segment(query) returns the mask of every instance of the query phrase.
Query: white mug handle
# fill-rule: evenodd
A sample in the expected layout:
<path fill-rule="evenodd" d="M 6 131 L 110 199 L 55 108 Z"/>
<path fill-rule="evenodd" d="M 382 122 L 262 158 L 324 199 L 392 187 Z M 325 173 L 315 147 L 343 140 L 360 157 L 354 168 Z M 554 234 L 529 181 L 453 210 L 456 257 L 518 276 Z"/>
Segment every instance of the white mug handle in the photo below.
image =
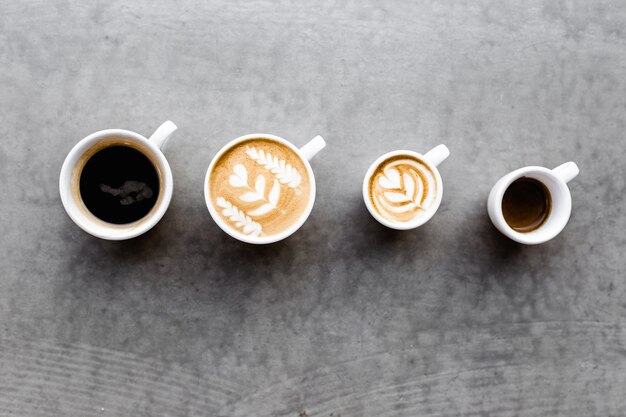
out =
<path fill-rule="evenodd" d="M 162 149 L 170 137 L 173 132 L 177 130 L 177 126 L 172 122 L 168 120 L 161 125 L 157 129 L 150 137 L 149 140 L 155 144 L 159 149 Z"/>
<path fill-rule="evenodd" d="M 311 140 L 306 144 L 299 149 L 299 150 L 303 157 L 309 161 L 320 151 L 326 146 L 326 142 L 322 137 L 318 135 Z"/>
<path fill-rule="evenodd" d="M 437 166 L 447 158 L 450 154 L 450 152 L 446 145 L 440 144 L 435 147 L 429 151 L 424 155 L 425 160 L 426 159 L 434 165 Z"/>
<path fill-rule="evenodd" d="M 579 169 L 576 163 L 570 161 L 558 166 L 552 170 L 555 176 L 556 176 L 564 182 L 567 183 L 577 176 L 579 173 Z"/>

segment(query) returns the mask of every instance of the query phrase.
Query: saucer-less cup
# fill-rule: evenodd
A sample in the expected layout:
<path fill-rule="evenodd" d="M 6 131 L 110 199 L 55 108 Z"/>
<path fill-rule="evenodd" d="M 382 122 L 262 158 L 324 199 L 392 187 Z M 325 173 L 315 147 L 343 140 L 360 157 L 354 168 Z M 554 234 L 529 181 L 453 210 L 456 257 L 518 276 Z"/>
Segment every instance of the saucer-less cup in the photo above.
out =
<path fill-rule="evenodd" d="M 371 164 L 365 175 L 362 188 L 364 202 L 371 215 L 379 222 L 383 225 L 396 230 L 407 230 L 414 229 L 424 224 L 434 216 L 438 209 L 442 200 L 443 194 L 443 183 L 437 166 L 445 160 L 450 155 L 450 151 L 444 144 L 440 144 L 424 154 L 408 150 L 398 150 L 387 153 L 381 156 Z M 404 222 L 391 221 L 378 213 L 371 202 L 370 197 L 369 183 L 371 178 L 381 163 L 393 157 L 403 155 L 412 157 L 421 161 L 428 167 L 433 174 L 436 182 L 437 193 L 434 201 L 427 210 L 423 212 L 412 220 Z"/>
<path fill-rule="evenodd" d="M 254 244 L 267 244 L 276 242 L 284 239 L 290 236 L 294 233 L 305 223 L 311 212 L 315 201 L 316 191 L 316 187 L 314 174 L 309 162 L 314 156 L 326 146 L 325 140 L 320 136 L 316 136 L 303 146 L 298 148 L 293 144 L 285 139 L 271 134 L 261 133 L 255 133 L 242 136 L 235 139 L 223 146 L 213 158 L 207 170 L 203 186 L 205 199 L 208 210 L 212 218 L 221 229 L 229 235 L 243 242 Z M 310 187 L 310 194 L 307 206 L 298 220 L 287 229 L 280 233 L 267 236 L 257 236 L 240 233 L 235 230 L 223 221 L 218 213 L 219 207 L 215 207 L 211 199 L 209 187 L 211 180 L 211 175 L 215 165 L 220 159 L 222 155 L 240 143 L 252 139 L 267 139 L 276 141 L 291 149 L 298 156 L 305 167 L 309 177 Z"/>
<path fill-rule="evenodd" d="M 558 235 L 565 227 L 570 217 L 572 204 L 570 192 L 567 183 L 578 175 L 580 168 L 573 162 L 567 162 L 553 169 L 536 166 L 527 166 L 508 173 L 496 182 L 489 195 L 487 204 L 489 217 L 496 228 L 507 237 L 519 243 L 530 245 L 540 244 L 550 240 Z M 511 228 L 507 223 L 503 215 L 502 204 L 504 193 L 513 182 L 521 177 L 532 178 L 544 184 L 550 194 L 551 200 L 551 210 L 545 222 L 537 229 L 527 233 L 521 233 Z"/>
<path fill-rule="evenodd" d="M 131 131 L 119 129 L 109 129 L 96 132 L 84 138 L 73 147 L 67 156 L 63 164 L 60 175 L 59 184 L 61 200 L 66 211 L 70 217 L 78 226 L 91 235 L 108 240 L 124 240 L 138 236 L 146 232 L 156 225 L 166 212 L 171 200 L 173 189 L 173 181 L 172 174 L 169 164 L 161 150 L 170 136 L 177 128 L 175 124 L 170 121 L 166 121 L 148 138 Z M 87 160 L 97 151 L 112 145 L 127 145 L 142 152 L 153 164 L 158 174 L 160 185 L 158 198 L 154 206 L 146 216 L 139 220 L 128 224 L 114 224 L 106 222 L 93 215 L 86 207 L 80 195 L 79 186 L 81 171 Z"/>

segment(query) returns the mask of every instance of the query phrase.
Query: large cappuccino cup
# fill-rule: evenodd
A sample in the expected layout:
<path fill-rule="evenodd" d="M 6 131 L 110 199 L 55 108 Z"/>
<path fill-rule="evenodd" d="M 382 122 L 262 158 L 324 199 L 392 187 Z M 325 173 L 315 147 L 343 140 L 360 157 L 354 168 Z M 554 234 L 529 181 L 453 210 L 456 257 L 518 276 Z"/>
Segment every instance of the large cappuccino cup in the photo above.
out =
<path fill-rule="evenodd" d="M 173 179 L 171 169 L 161 149 L 177 127 L 170 121 L 166 121 L 148 138 L 131 131 L 120 129 L 109 129 L 96 132 L 84 138 L 75 145 L 64 160 L 59 179 L 59 187 L 62 203 L 68 215 L 78 226 L 91 235 L 108 240 L 125 240 L 141 235 L 156 225 L 166 212 L 171 200 L 173 189 Z"/>
<path fill-rule="evenodd" d="M 441 144 L 423 154 L 408 150 L 399 150 L 390 152 L 381 156 L 372 163 L 365 175 L 362 188 L 364 202 L 368 210 L 377 221 L 390 228 L 398 230 L 408 230 L 416 228 L 422 225 L 432 218 L 438 209 L 443 198 L 443 183 L 437 166 L 449 156 L 450 152 L 446 145 Z"/>
<path fill-rule="evenodd" d="M 300 148 L 278 136 L 262 133 L 257 133 L 238 137 L 220 149 L 209 165 L 203 186 L 206 204 L 212 218 L 223 231 L 241 241 L 254 244 L 268 244 L 287 238 L 300 228 L 310 215 L 315 200 L 316 190 L 315 178 L 309 162 L 326 144 L 322 136 L 317 136 Z"/>

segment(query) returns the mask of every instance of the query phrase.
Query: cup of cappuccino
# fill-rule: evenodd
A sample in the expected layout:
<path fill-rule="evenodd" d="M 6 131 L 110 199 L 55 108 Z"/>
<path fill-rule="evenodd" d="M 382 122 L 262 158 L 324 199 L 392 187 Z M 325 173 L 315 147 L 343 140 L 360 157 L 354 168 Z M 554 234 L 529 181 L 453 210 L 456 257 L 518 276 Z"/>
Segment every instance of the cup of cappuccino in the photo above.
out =
<path fill-rule="evenodd" d="M 580 168 L 573 162 L 567 162 L 553 169 L 536 166 L 530 166 L 518 169 L 507 174 L 497 181 L 490 193 L 488 199 L 488 213 L 492 222 L 499 231 L 509 238 L 522 244 L 533 245 L 543 243 L 557 236 L 565 228 L 571 213 L 571 196 L 567 183 L 578 175 Z"/>
<path fill-rule="evenodd" d="M 110 240 L 121 240 L 133 238 L 146 232 L 156 225 L 165 213 L 169 205 L 173 190 L 173 181 L 171 169 L 161 149 L 170 136 L 178 128 L 170 121 L 165 121 L 149 139 L 135 132 L 119 129 L 109 129 L 96 132 L 79 141 L 68 154 L 62 166 L 59 182 L 60 194 L 63 205 L 70 218 L 87 233 L 100 238 Z"/>
<path fill-rule="evenodd" d="M 231 236 L 244 242 L 256 244 L 268 244 L 287 238 L 300 228 L 309 216 L 315 200 L 316 190 L 314 174 L 308 161 L 327 145 L 321 136 L 317 136 L 299 149 L 286 139 L 270 134 L 256 133 L 238 137 L 223 147 L 212 160 L 208 168 L 203 186 L 206 203 L 211 216 L 220 228 Z"/>
<path fill-rule="evenodd" d="M 383 155 L 373 162 L 365 174 L 363 185 L 363 198 L 367 208 L 373 217 L 382 224 L 390 228 L 400 230 L 407 230 L 416 228 L 427 222 L 436 212 L 441 202 L 443 194 L 443 184 L 437 166 L 449 156 L 449 150 L 445 145 L 440 144 L 423 155 L 413 151 L 403 150 L 392 151 Z"/>

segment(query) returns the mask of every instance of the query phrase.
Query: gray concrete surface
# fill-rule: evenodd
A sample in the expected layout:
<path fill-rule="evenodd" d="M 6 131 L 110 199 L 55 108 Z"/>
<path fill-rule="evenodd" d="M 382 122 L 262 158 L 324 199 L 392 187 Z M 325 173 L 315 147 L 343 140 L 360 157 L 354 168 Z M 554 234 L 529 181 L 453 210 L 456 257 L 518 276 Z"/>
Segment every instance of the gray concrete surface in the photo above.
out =
<path fill-rule="evenodd" d="M 622 1 L 334 1 L 93 1 L 0 1 L 0 405 L 1 416 L 328 416 L 626 416 L 626 162 L 626 3 Z M 147 235 L 128 242 L 105 242 L 86 235 L 67 218 L 58 195 L 58 174 L 65 155 L 78 140 L 97 129 L 120 127 L 148 135 L 167 118 L 180 127 L 166 150 L 176 180 L 173 201 L 163 221 Z M 289 240 L 267 247 L 246 246 L 229 238 L 211 221 L 203 201 L 202 181 L 211 156 L 229 139 L 255 131 L 275 133 L 300 144 L 320 133 L 329 145 L 313 162 L 318 184 L 317 202 L 308 223 Z M 521 247 L 500 236 L 487 219 L 485 203 L 490 186 L 505 172 L 530 163 L 552 167 L 569 160 L 578 162 L 582 174 L 571 183 L 574 208 L 569 225 L 556 240 L 538 247 Z M 453 155 L 441 166 L 446 191 L 440 212 L 424 227 L 414 232 L 392 232 L 372 221 L 360 198 L 362 175 L 378 154 L 401 147 L 423 151 L 441 142 L 448 145 Z"/>

